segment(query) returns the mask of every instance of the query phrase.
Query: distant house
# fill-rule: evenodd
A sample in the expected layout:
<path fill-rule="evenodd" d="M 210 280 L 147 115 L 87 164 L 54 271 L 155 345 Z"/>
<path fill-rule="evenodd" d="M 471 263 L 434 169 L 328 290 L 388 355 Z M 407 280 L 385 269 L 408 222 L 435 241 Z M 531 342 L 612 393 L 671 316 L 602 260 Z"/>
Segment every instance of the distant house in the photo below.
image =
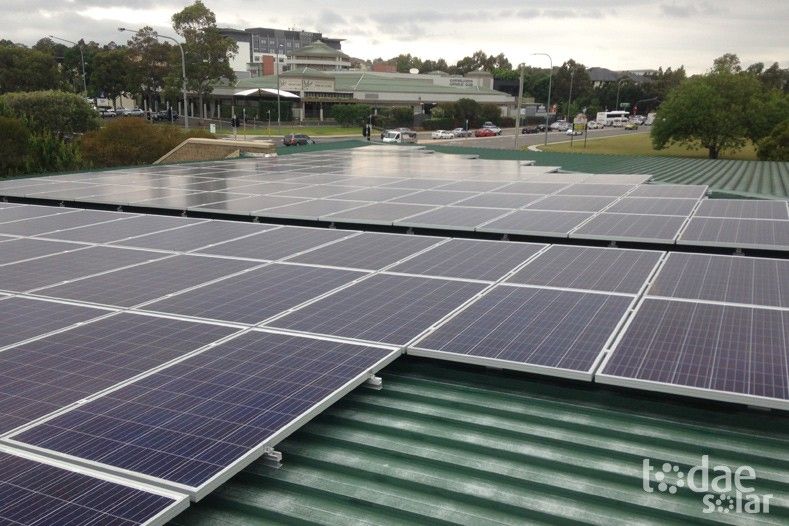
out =
<path fill-rule="evenodd" d="M 606 84 L 616 82 L 623 78 L 627 78 L 636 85 L 652 81 L 644 75 L 653 71 L 653 70 L 616 71 L 600 67 L 590 67 L 587 71 L 594 88 L 598 88 Z"/>

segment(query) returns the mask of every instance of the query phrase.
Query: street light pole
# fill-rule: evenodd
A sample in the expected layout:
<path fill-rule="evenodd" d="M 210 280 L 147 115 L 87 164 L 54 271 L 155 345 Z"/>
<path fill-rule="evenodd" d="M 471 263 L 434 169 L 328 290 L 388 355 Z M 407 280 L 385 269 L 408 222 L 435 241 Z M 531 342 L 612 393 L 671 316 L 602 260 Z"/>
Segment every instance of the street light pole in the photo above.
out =
<path fill-rule="evenodd" d="M 550 64 L 549 79 L 549 84 L 547 101 L 546 110 L 546 118 L 545 135 L 544 144 L 547 145 L 548 140 L 548 136 L 549 116 L 551 95 L 552 79 L 552 69 L 553 71 L 552 59 L 550 55 L 546 53 L 532 53 L 532 56 L 546 56 L 549 60 Z"/>
<path fill-rule="evenodd" d="M 617 88 L 616 105 L 615 110 L 619 111 L 619 101 L 621 84 L 627 79 L 620 79 L 617 83 Z"/>
<path fill-rule="evenodd" d="M 567 118 L 568 122 L 570 121 L 571 105 L 572 97 L 572 93 L 574 77 L 575 69 L 571 69 L 570 71 L 571 81 L 569 91 L 568 103 L 567 114 Z"/>
<path fill-rule="evenodd" d="M 280 94 L 280 60 L 279 56 L 280 48 L 283 44 L 279 44 L 275 39 L 275 46 L 276 72 L 277 94 L 277 121 L 278 129 L 282 128 L 281 127 L 281 117 Z"/>
<path fill-rule="evenodd" d="M 184 114 L 184 121 L 185 129 L 189 130 L 189 124 L 187 88 L 187 82 L 185 62 L 185 54 L 182 46 L 179 41 L 172 37 L 161 35 L 156 32 L 152 32 L 152 35 L 156 38 L 161 38 L 174 41 L 180 50 L 182 66 L 182 80 L 183 102 L 184 106 L 183 110 Z M 131 30 L 120 26 L 117 30 L 123 32 L 137 33 L 140 31 Z"/>
<path fill-rule="evenodd" d="M 519 80 L 519 89 L 517 95 L 516 123 L 515 130 L 514 149 L 518 150 L 518 140 L 520 132 L 520 123 L 521 109 L 523 88 L 524 78 L 524 65 L 522 62 L 519 66 L 520 71 Z"/>
<path fill-rule="evenodd" d="M 84 93 L 86 97 L 88 93 L 86 83 L 85 63 L 84 58 L 83 48 L 82 44 L 77 43 L 69 40 L 49 35 L 49 37 L 53 39 L 58 40 L 78 46 L 80 52 L 83 86 Z"/>

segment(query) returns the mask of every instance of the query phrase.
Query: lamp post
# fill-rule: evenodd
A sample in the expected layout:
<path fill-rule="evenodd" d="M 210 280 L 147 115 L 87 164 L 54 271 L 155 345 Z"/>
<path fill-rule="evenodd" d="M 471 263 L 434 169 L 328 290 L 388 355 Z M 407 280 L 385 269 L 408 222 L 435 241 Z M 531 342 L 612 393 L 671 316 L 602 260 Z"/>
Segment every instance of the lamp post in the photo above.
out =
<path fill-rule="evenodd" d="M 69 43 L 73 45 L 78 46 L 80 52 L 83 86 L 84 93 L 86 97 L 88 93 L 86 83 L 85 64 L 84 57 L 83 48 L 82 44 L 65 39 L 49 35 L 50 38 L 64 42 Z"/>
<path fill-rule="evenodd" d="M 185 129 L 189 129 L 189 116 L 187 90 L 187 82 L 185 62 L 185 54 L 181 43 L 174 38 L 167 36 L 161 35 L 154 31 L 152 34 L 155 38 L 161 38 L 170 40 L 176 43 L 180 51 L 182 62 L 182 80 L 183 102 L 184 106 L 183 110 L 184 114 L 184 121 Z M 133 30 L 122 27 L 118 27 L 118 31 L 123 32 L 138 33 L 140 30 Z"/>
<path fill-rule="evenodd" d="M 627 79 L 622 78 L 624 79 L 620 79 L 617 83 L 617 88 L 616 105 L 615 110 L 619 111 L 619 104 L 620 90 L 622 82 L 626 81 Z"/>
<path fill-rule="evenodd" d="M 522 62 L 519 66 L 520 73 L 519 76 L 519 89 L 517 95 L 516 123 L 515 129 L 514 148 L 516 151 L 518 148 L 518 140 L 520 132 L 520 123 L 521 109 L 523 88 L 524 78 L 524 65 Z"/>
<path fill-rule="evenodd" d="M 545 133 L 544 144 L 547 145 L 548 139 L 549 114 L 550 110 L 551 91 L 552 83 L 552 71 L 553 67 L 552 63 L 552 59 L 550 55 L 546 53 L 532 53 L 531 56 L 546 56 L 549 60 L 550 64 L 549 77 L 549 84 L 547 101 L 546 108 L 546 120 Z"/>
<path fill-rule="evenodd" d="M 567 113 L 567 117 L 568 123 L 570 120 L 571 107 L 572 97 L 572 93 L 574 77 L 575 69 L 571 69 L 570 71 L 571 81 L 569 91 L 568 104 Z"/>
<path fill-rule="evenodd" d="M 283 44 L 275 42 L 276 51 L 275 55 L 276 63 L 276 72 L 277 94 L 277 121 L 278 129 L 282 128 L 281 127 L 281 117 L 280 94 L 280 53 L 280 49 L 284 48 Z"/>

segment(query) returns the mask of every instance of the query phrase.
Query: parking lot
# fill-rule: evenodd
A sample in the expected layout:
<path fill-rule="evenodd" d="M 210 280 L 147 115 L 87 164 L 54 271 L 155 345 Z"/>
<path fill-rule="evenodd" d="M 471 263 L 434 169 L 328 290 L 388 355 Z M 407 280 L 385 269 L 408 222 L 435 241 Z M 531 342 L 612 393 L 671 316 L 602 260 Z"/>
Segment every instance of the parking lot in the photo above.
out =
<path fill-rule="evenodd" d="M 514 149 L 514 128 L 503 129 L 502 135 L 496 137 L 470 138 L 439 140 L 432 140 L 429 132 L 419 132 L 419 144 L 441 144 L 457 146 L 468 146 L 497 149 Z M 608 128 L 588 131 L 588 139 L 599 138 L 619 135 L 623 134 L 648 133 L 649 127 L 643 127 L 636 131 L 628 131 L 621 128 Z M 543 144 L 545 139 L 545 133 L 536 134 L 521 134 L 518 139 L 518 147 Z M 548 131 L 548 143 L 569 141 L 570 137 L 563 132 Z M 576 136 L 574 141 L 583 145 L 584 136 Z"/>

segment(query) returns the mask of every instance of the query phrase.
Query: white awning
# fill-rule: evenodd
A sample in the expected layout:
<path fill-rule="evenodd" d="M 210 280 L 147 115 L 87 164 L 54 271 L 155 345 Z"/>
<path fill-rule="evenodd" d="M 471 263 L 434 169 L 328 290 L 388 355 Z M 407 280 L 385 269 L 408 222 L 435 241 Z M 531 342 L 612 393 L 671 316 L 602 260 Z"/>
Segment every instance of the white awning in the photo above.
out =
<path fill-rule="evenodd" d="M 241 91 L 234 94 L 234 96 L 239 96 L 243 97 L 261 94 L 261 92 L 276 96 L 278 91 L 280 96 L 286 98 L 299 98 L 299 96 L 291 92 L 286 91 L 282 90 L 278 90 L 275 88 L 255 88 Z"/>

